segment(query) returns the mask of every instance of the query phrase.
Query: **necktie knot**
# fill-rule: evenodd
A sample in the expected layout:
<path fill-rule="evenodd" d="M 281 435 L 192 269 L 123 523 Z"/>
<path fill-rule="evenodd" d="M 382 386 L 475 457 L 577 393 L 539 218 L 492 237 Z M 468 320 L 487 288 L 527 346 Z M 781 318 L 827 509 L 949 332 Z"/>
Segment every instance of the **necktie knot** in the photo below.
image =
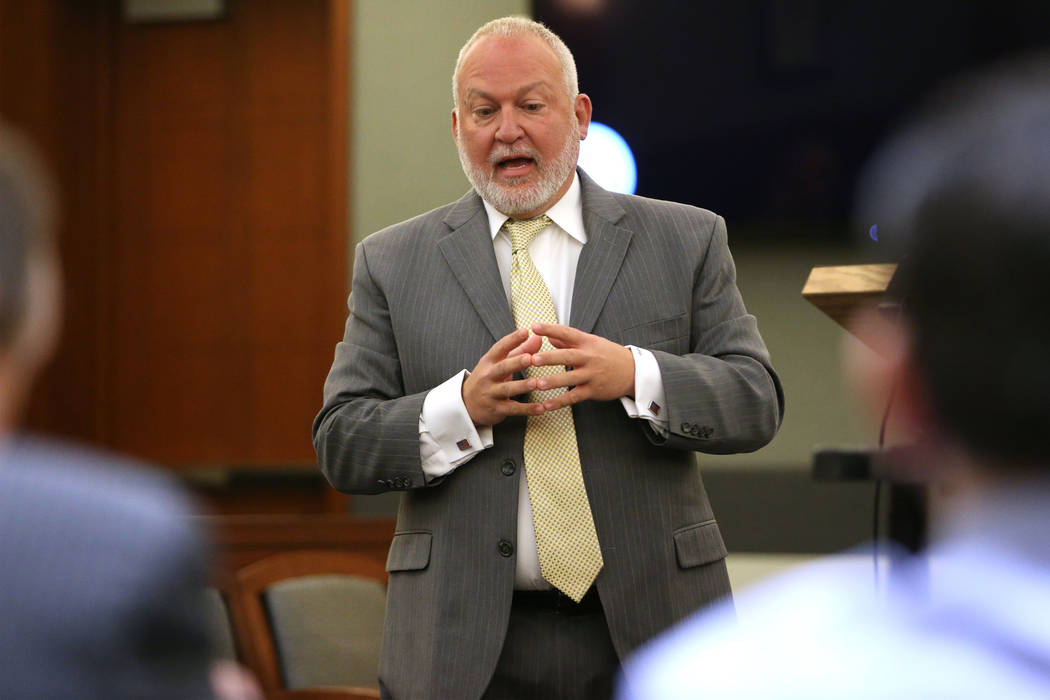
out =
<path fill-rule="evenodd" d="M 527 249 L 532 239 L 541 231 L 551 224 L 552 220 L 546 214 L 523 220 L 509 219 L 502 225 L 510 237 L 513 254 L 523 249 Z"/>

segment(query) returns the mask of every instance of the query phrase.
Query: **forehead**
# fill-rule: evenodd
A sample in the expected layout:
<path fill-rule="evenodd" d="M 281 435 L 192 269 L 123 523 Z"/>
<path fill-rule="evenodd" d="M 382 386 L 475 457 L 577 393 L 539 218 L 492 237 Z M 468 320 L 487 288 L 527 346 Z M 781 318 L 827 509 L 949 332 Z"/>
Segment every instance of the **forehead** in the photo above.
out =
<path fill-rule="evenodd" d="M 541 83 L 554 93 L 564 79 L 561 64 L 553 49 L 537 37 L 527 35 L 513 37 L 491 36 L 483 37 L 469 49 L 460 67 L 459 83 L 460 99 L 470 90 L 480 90 L 487 93 L 512 92 L 525 85 Z"/>

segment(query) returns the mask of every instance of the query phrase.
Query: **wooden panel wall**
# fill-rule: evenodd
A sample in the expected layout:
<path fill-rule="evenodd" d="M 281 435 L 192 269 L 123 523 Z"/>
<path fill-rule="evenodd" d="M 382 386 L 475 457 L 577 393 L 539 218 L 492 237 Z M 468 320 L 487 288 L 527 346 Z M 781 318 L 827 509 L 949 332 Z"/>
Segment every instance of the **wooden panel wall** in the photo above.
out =
<path fill-rule="evenodd" d="M 0 114 L 31 131 L 44 145 L 62 181 L 65 221 L 60 235 L 68 280 L 66 329 L 61 352 L 44 381 L 30 417 L 35 425 L 170 465 L 313 465 L 309 430 L 345 312 L 347 223 L 348 0 L 257 0 L 228 3 L 228 15 L 220 21 L 132 24 L 124 21 L 116 1 L 0 1 Z"/>
<path fill-rule="evenodd" d="M 27 132 L 42 151 L 54 173 L 60 191 L 62 220 L 59 234 L 65 281 L 65 317 L 62 348 L 37 386 L 29 412 L 29 425 L 64 435 L 98 440 L 103 398 L 99 380 L 101 330 L 103 326 L 100 281 L 108 229 L 108 198 L 107 86 L 109 63 L 106 49 L 110 24 L 94 3 L 0 0 L 0 116 Z"/>

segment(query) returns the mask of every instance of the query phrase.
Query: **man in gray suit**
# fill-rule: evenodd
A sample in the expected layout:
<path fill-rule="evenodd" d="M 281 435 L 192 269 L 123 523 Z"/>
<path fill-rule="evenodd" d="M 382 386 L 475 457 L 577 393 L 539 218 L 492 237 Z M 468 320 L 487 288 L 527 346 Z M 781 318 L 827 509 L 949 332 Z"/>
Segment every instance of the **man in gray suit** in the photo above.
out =
<path fill-rule="evenodd" d="M 464 169 L 475 188 L 460 200 L 370 236 L 357 248 L 345 338 L 338 346 L 313 433 L 321 467 L 335 488 L 352 493 L 404 492 L 387 566 L 391 574 L 380 682 L 384 694 L 394 698 L 607 697 L 620 657 L 691 611 L 729 593 L 724 548 L 692 452 L 729 453 L 758 449 L 774 436 L 782 415 L 782 394 L 762 339 L 738 292 L 723 219 L 699 208 L 606 192 L 575 167 L 589 123 L 592 103 L 577 87 L 575 64 L 563 42 L 541 25 L 515 17 L 486 23 L 462 48 L 454 73 L 452 127 Z"/>
<path fill-rule="evenodd" d="M 0 124 L 0 563 L 0 697 L 9 700 L 100 698 L 115 699 L 167 698 L 182 700 L 213 697 L 208 681 L 210 660 L 201 597 L 205 568 L 201 540 L 190 524 L 182 494 L 158 474 L 120 463 L 111 456 L 20 439 L 14 433 L 16 419 L 35 373 L 48 357 L 57 333 L 59 313 L 59 276 L 50 236 L 49 190 L 34 157 L 21 138 Z"/>

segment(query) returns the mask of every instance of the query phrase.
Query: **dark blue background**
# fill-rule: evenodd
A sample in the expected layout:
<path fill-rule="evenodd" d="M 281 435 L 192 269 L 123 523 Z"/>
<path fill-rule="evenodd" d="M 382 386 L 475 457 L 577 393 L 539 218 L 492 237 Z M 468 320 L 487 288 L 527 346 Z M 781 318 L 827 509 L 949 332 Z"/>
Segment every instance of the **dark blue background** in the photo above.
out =
<path fill-rule="evenodd" d="M 534 0 L 534 17 L 561 35 L 577 58 L 581 90 L 592 96 L 595 119 L 615 127 L 631 144 L 639 164 L 638 194 L 702 205 L 738 222 L 780 220 L 832 224 L 800 228 L 816 237 L 845 236 L 855 180 L 872 149 L 907 113 L 921 95 L 947 78 L 998 58 L 1050 43 L 1050 2 L 1043 0 L 928 0 L 869 2 L 842 0 L 592 0 L 584 3 L 567 0 Z M 751 226 L 749 236 L 761 236 L 762 226 Z M 597 6 L 597 11 L 573 10 L 580 5 Z"/>

